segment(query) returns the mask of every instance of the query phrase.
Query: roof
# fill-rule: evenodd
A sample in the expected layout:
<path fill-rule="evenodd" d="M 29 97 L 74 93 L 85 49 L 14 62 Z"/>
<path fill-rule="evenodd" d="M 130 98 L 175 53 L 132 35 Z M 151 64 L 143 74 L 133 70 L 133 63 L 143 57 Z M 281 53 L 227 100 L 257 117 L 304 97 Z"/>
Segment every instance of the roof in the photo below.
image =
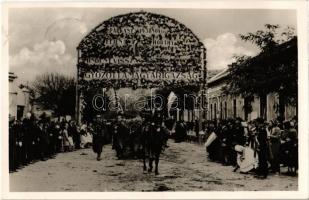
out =
<path fill-rule="evenodd" d="M 228 68 L 223 69 L 221 72 L 220 72 L 210 79 L 209 79 L 207 83 L 210 84 L 215 82 L 224 78 L 228 75 Z"/>
<path fill-rule="evenodd" d="M 277 48 L 272 51 L 272 55 L 270 56 L 273 56 L 276 54 L 281 54 L 283 50 L 284 51 L 286 52 L 289 50 L 296 47 L 297 49 L 297 39 L 295 36 L 294 38 L 277 46 Z M 208 84 L 212 84 L 227 77 L 229 73 L 229 72 L 228 68 L 226 68 L 220 72 L 216 75 L 210 79 L 208 80 Z M 265 55 L 269 56 L 267 53 L 261 53 L 256 56 L 252 58 L 250 58 L 254 61 L 261 59 L 263 59 L 263 55 L 264 57 Z"/>

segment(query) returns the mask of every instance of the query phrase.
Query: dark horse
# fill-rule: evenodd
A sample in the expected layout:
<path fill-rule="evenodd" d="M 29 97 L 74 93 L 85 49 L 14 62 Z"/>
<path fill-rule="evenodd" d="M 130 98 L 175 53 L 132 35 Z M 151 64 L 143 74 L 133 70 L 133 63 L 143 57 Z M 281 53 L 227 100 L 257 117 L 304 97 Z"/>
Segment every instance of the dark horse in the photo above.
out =
<path fill-rule="evenodd" d="M 153 168 L 153 161 L 155 161 L 155 174 L 157 175 L 159 174 L 158 167 L 160 155 L 162 151 L 163 151 L 166 144 L 166 142 L 168 138 L 165 128 L 160 124 L 152 122 L 146 122 L 143 124 L 142 131 L 142 136 L 143 156 L 143 170 L 145 171 L 147 170 L 146 161 L 146 157 L 150 158 L 149 159 L 149 165 L 148 172 L 152 172 Z"/>

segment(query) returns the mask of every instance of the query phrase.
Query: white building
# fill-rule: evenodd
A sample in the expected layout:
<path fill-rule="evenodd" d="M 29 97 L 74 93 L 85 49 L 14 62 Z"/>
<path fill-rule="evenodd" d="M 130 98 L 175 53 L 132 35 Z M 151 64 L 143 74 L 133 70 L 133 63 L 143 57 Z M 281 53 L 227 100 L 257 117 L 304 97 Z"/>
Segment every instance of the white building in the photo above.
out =
<path fill-rule="evenodd" d="M 12 118 L 17 119 L 21 119 L 25 117 L 26 113 L 30 111 L 31 109 L 30 103 L 29 100 L 29 90 L 25 88 L 22 88 L 21 90 L 20 86 L 19 88 L 15 80 L 17 77 L 13 72 L 9 72 L 9 116 Z"/>
<path fill-rule="evenodd" d="M 261 117 L 268 121 L 277 118 L 279 115 L 287 120 L 297 116 L 297 107 L 282 103 L 279 103 L 279 95 L 275 93 L 270 93 L 263 97 L 254 97 L 253 101 L 249 101 L 239 96 L 235 97 L 225 94 L 222 89 L 226 85 L 230 78 L 228 69 L 225 69 L 213 77 L 208 80 L 207 84 L 208 88 L 207 92 L 208 96 L 208 110 L 207 119 L 222 119 L 240 117 L 246 120 L 252 120 Z M 257 62 L 267 65 L 274 64 L 278 67 L 285 63 L 291 64 L 291 69 L 296 66 L 297 68 L 297 37 L 279 45 L 270 53 L 261 53 L 255 57 L 252 58 L 251 63 Z M 264 60 L 273 60 L 272 64 Z M 249 108 L 251 104 L 251 110 Z"/>
<path fill-rule="evenodd" d="M 227 69 L 225 69 L 209 80 L 208 81 L 208 88 L 207 92 L 208 102 L 208 111 L 207 118 L 208 120 L 219 119 L 223 119 L 239 117 L 243 119 L 249 121 L 261 117 L 262 109 L 266 112 L 266 120 L 270 120 L 275 119 L 278 115 L 277 109 L 279 104 L 279 100 L 277 95 L 272 93 L 267 95 L 265 100 L 261 101 L 258 97 L 255 97 L 253 102 L 251 102 L 252 110 L 251 112 L 245 110 L 244 107 L 245 102 L 244 98 L 239 96 L 235 97 L 230 96 L 223 93 L 222 89 L 226 84 L 226 82 L 229 78 Z M 285 119 L 288 120 L 292 118 L 297 115 L 297 110 L 295 106 L 286 105 L 284 115 Z"/>

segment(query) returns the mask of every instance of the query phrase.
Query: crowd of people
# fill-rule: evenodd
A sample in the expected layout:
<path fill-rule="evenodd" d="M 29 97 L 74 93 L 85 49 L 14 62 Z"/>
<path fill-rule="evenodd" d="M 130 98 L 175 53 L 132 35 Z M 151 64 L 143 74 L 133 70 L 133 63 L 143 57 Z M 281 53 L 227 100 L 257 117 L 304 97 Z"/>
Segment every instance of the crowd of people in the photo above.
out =
<path fill-rule="evenodd" d="M 55 157 L 56 154 L 62 152 L 67 152 L 86 147 L 92 142 L 91 126 L 82 125 L 81 127 L 77 125 L 75 121 L 71 120 L 67 120 L 64 118 L 61 120 L 51 120 L 50 118 L 43 115 L 39 118 L 36 118 L 32 113 L 27 113 L 26 117 L 22 120 L 11 119 L 9 122 L 9 169 L 11 173 L 18 169 L 30 164 L 38 160 L 46 160 Z"/>
<path fill-rule="evenodd" d="M 298 164 L 298 129 L 297 118 L 295 117 L 289 121 L 284 121 L 279 118 L 271 121 L 268 123 L 261 118 L 256 119 L 247 123 L 240 118 L 217 121 L 207 121 L 203 132 L 205 133 L 206 141 L 205 145 L 207 150 L 209 159 L 215 161 L 222 163 L 224 165 L 230 165 L 235 166 L 234 172 L 239 169 L 243 172 L 248 172 L 255 171 L 257 178 L 266 178 L 269 173 L 280 174 L 282 165 L 289 169 L 284 173 L 291 175 L 296 175 Z"/>
<path fill-rule="evenodd" d="M 161 118 L 160 120 L 156 115 L 151 117 L 147 116 L 140 116 L 133 118 L 124 118 L 120 112 L 115 119 L 110 119 L 108 120 L 100 118 L 102 117 L 95 118 L 94 122 L 93 141 L 93 150 L 97 155 L 97 161 L 101 160 L 101 156 L 103 145 L 111 143 L 112 145 L 112 149 L 114 149 L 118 159 L 124 159 L 131 158 L 135 159 L 139 158 L 143 158 L 144 152 L 146 145 L 146 135 L 150 135 L 145 133 L 150 131 L 148 129 L 155 127 L 163 132 L 168 138 L 168 134 L 163 122 Z M 163 140 L 157 135 L 153 139 L 157 141 Z M 166 147 L 166 142 L 164 139 L 164 147 Z"/>
<path fill-rule="evenodd" d="M 269 172 L 277 174 L 281 173 L 281 167 L 284 166 L 288 168 L 286 173 L 290 175 L 296 175 L 298 167 L 298 129 L 297 119 L 296 117 L 289 121 L 284 121 L 279 118 L 273 120 L 268 123 L 261 118 L 249 122 L 245 122 L 240 118 L 217 121 L 205 121 L 201 127 L 198 121 L 192 122 L 177 121 L 166 119 L 162 126 L 166 130 L 168 136 L 174 138 L 176 143 L 182 142 L 194 138 L 198 141 L 202 140 L 205 144 L 208 154 L 208 158 L 212 161 L 219 162 L 225 165 L 230 165 L 235 167 L 234 171 L 248 172 L 255 171 L 258 178 L 266 178 Z M 74 151 L 72 150 L 88 147 L 92 145 L 94 152 L 98 154 L 97 159 L 101 160 L 102 145 L 112 142 L 112 148 L 116 150 L 117 157 L 121 158 L 125 152 L 125 146 L 128 146 L 132 153 L 136 153 L 140 147 L 135 145 L 141 142 L 134 141 L 139 139 L 136 135 L 144 124 L 139 124 L 140 120 L 132 120 L 123 124 L 123 119 L 117 119 L 112 123 L 103 120 L 95 120 L 91 123 L 78 126 L 75 121 L 63 119 L 61 120 L 52 120 L 48 117 L 42 116 L 38 119 L 31 113 L 27 113 L 26 117 L 22 120 L 10 120 L 9 127 L 9 168 L 11 172 L 39 160 L 44 160 L 55 157 L 56 153 Z M 125 131 L 127 134 L 118 134 Z"/>
<path fill-rule="evenodd" d="M 298 168 L 298 129 L 297 116 L 290 120 L 285 121 L 279 117 L 268 122 L 261 118 L 246 122 L 240 118 L 221 120 L 210 120 L 202 122 L 201 124 L 197 121 L 186 122 L 182 120 L 177 121 L 171 129 L 171 134 L 176 143 L 186 141 L 204 143 L 207 151 L 209 160 L 221 163 L 228 166 L 235 166 L 234 171 L 240 170 L 240 172 L 255 172 L 258 178 L 266 178 L 269 173 L 278 174 L 282 173 L 282 167 L 287 167 L 287 171 L 283 173 L 295 176 Z"/>
<path fill-rule="evenodd" d="M 122 115 L 119 115 L 114 119 L 107 120 L 100 117 L 95 117 L 92 122 L 77 125 L 75 121 L 64 118 L 60 119 L 52 119 L 43 115 L 37 118 L 32 113 L 28 113 L 24 119 L 20 120 L 11 119 L 9 122 L 9 169 L 11 173 L 25 166 L 33 163 L 39 160 L 46 160 L 52 158 L 54 158 L 57 153 L 74 151 L 78 149 L 92 147 L 93 151 L 97 154 L 97 160 L 101 160 L 101 155 L 104 145 L 112 143 L 112 148 L 116 151 L 116 156 L 120 159 L 124 158 L 128 156 L 137 157 L 141 147 L 136 145 L 137 144 L 141 145 L 140 137 L 141 127 L 141 119 L 122 119 Z"/>

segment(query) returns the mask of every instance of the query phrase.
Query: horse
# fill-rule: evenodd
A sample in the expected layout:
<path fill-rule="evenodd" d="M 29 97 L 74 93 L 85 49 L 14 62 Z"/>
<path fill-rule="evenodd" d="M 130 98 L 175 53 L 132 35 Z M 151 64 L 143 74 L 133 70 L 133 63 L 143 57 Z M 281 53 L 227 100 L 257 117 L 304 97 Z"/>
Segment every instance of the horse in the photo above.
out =
<path fill-rule="evenodd" d="M 166 144 L 167 138 L 168 140 L 166 129 L 159 124 L 155 124 L 154 122 L 148 122 L 143 124 L 142 131 L 142 138 L 143 158 L 143 170 L 145 171 L 147 170 L 146 161 L 146 157 L 148 157 L 149 161 L 148 172 L 152 172 L 153 168 L 153 161 L 155 161 L 155 175 L 159 174 L 158 166 L 161 152 L 163 151 Z"/>
<path fill-rule="evenodd" d="M 116 156 L 120 159 L 124 158 L 124 157 L 126 153 L 126 148 L 128 144 L 129 136 L 128 130 L 123 124 L 119 123 L 115 123 L 113 126 L 113 147 L 116 151 Z"/>

